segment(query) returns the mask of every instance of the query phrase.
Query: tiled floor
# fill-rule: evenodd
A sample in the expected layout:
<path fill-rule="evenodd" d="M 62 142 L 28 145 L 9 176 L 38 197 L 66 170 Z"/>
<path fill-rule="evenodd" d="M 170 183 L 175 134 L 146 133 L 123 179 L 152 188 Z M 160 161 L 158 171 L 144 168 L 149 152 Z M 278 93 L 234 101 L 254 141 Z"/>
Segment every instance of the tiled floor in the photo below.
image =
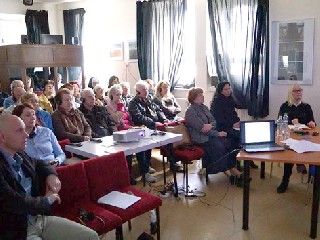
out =
<path fill-rule="evenodd" d="M 280 184 L 283 168 L 283 164 L 279 167 L 276 163 L 273 169 L 272 179 L 270 177 L 270 164 L 266 164 L 266 179 L 260 179 L 260 170 L 251 170 L 251 175 L 253 179 L 251 183 L 250 196 L 250 212 L 249 231 L 242 231 L 242 189 L 229 184 L 227 177 L 223 174 L 209 175 L 209 185 L 206 185 L 204 177 L 197 174 L 200 166 L 197 162 L 190 166 L 189 177 L 189 185 L 194 188 L 205 196 L 196 198 L 184 198 L 182 193 L 177 200 L 173 196 L 163 199 L 163 205 L 160 210 L 161 224 L 161 240 L 270 240 L 296 240 L 309 239 L 312 191 L 310 187 L 308 198 L 307 195 L 307 183 L 301 183 L 301 175 L 298 175 L 295 170 L 290 182 L 289 188 L 287 192 L 283 194 L 276 193 L 276 187 Z M 149 232 L 150 228 L 149 221 L 149 213 L 139 217 L 132 221 L 132 229 L 130 232 L 126 223 L 123 228 L 125 240 L 135 240 L 143 232 Z M 153 161 L 153 165 L 157 170 L 156 174 L 159 178 L 159 182 L 143 188 L 140 181 L 136 187 L 157 195 L 159 190 L 163 190 L 163 184 L 161 159 L 157 151 L 153 151 L 153 156 L 157 157 Z M 114 232 L 110 232 L 103 239 L 111 240 L 115 238 Z M 178 173 L 178 182 L 181 186 L 183 173 Z M 172 180 L 171 174 L 167 179 Z M 307 181 L 306 175 L 303 182 Z"/>

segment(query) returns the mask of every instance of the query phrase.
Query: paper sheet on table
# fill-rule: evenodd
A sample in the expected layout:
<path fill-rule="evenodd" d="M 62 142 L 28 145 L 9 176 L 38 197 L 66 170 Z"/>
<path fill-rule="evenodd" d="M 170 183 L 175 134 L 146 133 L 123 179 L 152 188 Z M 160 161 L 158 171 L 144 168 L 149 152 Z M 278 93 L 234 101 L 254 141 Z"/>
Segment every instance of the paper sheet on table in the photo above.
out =
<path fill-rule="evenodd" d="M 303 140 L 297 140 L 290 138 L 288 139 L 281 142 L 283 142 L 291 148 L 289 149 L 291 149 L 298 153 L 311 152 L 320 151 L 320 144 L 313 143 L 309 141 Z"/>
<path fill-rule="evenodd" d="M 296 124 L 296 126 L 292 125 L 288 125 L 289 129 L 293 129 L 298 128 L 298 130 L 306 129 L 310 129 L 307 125 L 303 124 Z"/>
<path fill-rule="evenodd" d="M 108 194 L 98 199 L 98 203 L 111 205 L 122 209 L 126 209 L 133 204 L 141 199 L 141 197 L 139 197 L 132 195 L 116 191 L 113 191 Z"/>

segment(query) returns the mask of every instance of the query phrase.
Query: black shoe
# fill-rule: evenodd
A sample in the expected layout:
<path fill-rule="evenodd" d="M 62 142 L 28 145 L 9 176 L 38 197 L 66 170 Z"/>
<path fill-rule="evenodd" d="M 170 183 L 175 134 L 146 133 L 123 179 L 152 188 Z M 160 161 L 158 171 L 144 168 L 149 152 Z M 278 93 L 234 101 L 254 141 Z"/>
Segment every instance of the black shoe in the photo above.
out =
<path fill-rule="evenodd" d="M 250 161 L 250 167 L 253 169 L 258 169 L 259 168 L 258 165 L 257 165 L 252 161 Z"/>
<path fill-rule="evenodd" d="M 288 181 L 286 181 L 282 180 L 281 184 L 279 185 L 277 189 L 277 193 L 282 193 L 286 192 L 286 191 L 288 187 Z"/>
<path fill-rule="evenodd" d="M 173 165 L 175 172 L 184 173 L 183 167 L 177 164 L 174 164 L 174 167 Z M 172 171 L 174 170 L 172 169 L 171 169 Z"/>

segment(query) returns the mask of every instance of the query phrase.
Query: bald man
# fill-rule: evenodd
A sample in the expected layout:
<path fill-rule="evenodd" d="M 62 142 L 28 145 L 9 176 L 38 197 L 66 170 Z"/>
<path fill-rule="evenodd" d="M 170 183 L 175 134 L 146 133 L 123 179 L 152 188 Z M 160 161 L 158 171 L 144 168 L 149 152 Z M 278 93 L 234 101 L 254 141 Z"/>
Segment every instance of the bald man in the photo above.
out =
<path fill-rule="evenodd" d="M 97 233 L 86 227 L 66 219 L 54 216 L 48 216 L 51 211 L 51 205 L 55 202 L 60 203 L 60 198 L 58 194 L 61 184 L 53 167 L 40 160 L 35 160 L 28 157 L 24 152 L 27 135 L 23 121 L 16 116 L 10 115 L 0 115 L 0 239 L 99 239 Z M 40 190 L 41 185 L 46 187 L 45 191 Z M 41 192 L 45 192 L 42 196 Z"/>

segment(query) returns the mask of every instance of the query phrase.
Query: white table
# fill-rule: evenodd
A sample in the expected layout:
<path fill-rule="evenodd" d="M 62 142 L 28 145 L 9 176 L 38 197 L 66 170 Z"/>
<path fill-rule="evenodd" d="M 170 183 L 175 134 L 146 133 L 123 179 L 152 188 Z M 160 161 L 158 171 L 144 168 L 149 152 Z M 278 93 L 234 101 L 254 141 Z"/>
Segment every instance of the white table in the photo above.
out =
<path fill-rule="evenodd" d="M 65 150 L 75 154 L 89 158 L 106 155 L 112 153 L 123 151 L 126 156 L 130 155 L 158 147 L 164 146 L 169 144 L 170 148 L 170 161 L 171 169 L 173 169 L 174 183 L 176 191 L 175 192 L 175 196 L 178 197 L 178 189 L 177 185 L 175 168 L 172 166 L 175 162 L 173 155 L 172 143 L 179 141 L 181 141 L 183 137 L 182 134 L 177 134 L 168 132 L 164 135 L 151 135 L 155 130 L 145 129 L 145 137 L 137 141 L 122 143 L 113 141 L 113 136 L 108 136 L 101 138 L 102 143 L 92 142 L 94 141 L 88 141 L 82 142 L 82 146 L 79 147 L 71 145 L 66 145 Z M 143 174 L 143 182 L 145 186 L 145 178 Z"/>
<path fill-rule="evenodd" d="M 146 129 L 146 136 L 138 141 L 128 142 L 124 143 L 114 142 L 113 140 L 113 136 L 108 136 L 101 138 L 102 143 L 97 143 L 92 141 L 88 141 L 82 142 L 82 146 L 80 147 L 70 145 L 66 145 L 65 150 L 75 154 L 89 158 L 106 155 L 112 153 L 118 152 L 120 151 L 124 151 L 125 155 L 132 155 L 132 154 L 144 151 L 176 142 L 182 140 L 182 134 L 177 134 L 166 132 L 166 134 L 162 136 L 158 135 L 154 136 L 150 136 L 152 132 L 153 134 L 153 130 Z"/>

